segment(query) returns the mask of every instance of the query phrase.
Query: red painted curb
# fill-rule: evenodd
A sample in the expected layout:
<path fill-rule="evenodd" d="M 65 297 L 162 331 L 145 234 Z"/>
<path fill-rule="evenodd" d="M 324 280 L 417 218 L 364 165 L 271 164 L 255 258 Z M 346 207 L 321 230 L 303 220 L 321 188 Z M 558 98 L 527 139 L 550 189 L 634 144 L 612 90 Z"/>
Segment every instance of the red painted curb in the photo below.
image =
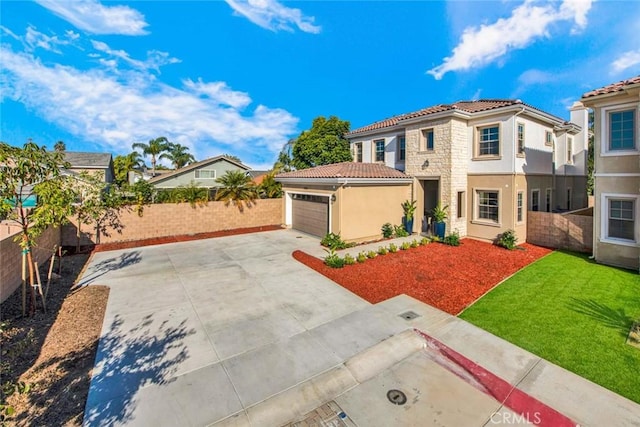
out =
<path fill-rule="evenodd" d="M 438 340 L 417 329 L 413 329 L 427 342 L 430 347 L 463 369 L 475 379 L 475 383 L 436 359 L 433 360 L 440 365 L 487 395 L 491 396 L 516 413 L 524 420 L 541 427 L 576 427 L 578 423 L 526 393 L 447 346 Z"/>

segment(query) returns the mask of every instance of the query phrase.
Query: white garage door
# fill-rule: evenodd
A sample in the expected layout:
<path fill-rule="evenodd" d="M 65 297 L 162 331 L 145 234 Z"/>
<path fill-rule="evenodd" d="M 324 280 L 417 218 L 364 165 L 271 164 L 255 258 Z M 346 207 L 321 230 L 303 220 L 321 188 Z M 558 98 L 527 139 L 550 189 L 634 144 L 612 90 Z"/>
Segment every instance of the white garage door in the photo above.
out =
<path fill-rule="evenodd" d="M 329 197 L 303 194 L 292 194 L 292 228 L 317 236 L 322 237 L 328 232 L 329 218 Z"/>

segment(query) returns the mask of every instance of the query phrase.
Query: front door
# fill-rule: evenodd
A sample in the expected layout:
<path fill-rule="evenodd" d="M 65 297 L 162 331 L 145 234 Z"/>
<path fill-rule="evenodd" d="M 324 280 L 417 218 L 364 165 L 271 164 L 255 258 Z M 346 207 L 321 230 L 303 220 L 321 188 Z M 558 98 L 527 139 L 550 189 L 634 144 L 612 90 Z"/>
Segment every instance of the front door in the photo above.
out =
<path fill-rule="evenodd" d="M 424 196 L 424 204 L 423 231 L 428 231 L 427 226 L 432 221 L 428 221 L 431 217 L 432 210 L 437 206 L 439 199 L 439 180 L 436 179 L 432 180 L 423 180 Z"/>

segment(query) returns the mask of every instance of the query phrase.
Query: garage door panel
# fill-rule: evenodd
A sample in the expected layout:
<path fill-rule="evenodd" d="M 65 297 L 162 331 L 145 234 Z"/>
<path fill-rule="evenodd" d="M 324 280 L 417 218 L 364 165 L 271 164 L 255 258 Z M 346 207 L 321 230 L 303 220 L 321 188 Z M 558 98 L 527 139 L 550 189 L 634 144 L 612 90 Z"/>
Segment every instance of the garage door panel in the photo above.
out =
<path fill-rule="evenodd" d="M 328 232 L 328 217 L 329 212 L 328 197 L 298 195 L 294 195 L 292 206 L 292 228 L 314 235 L 322 237 Z"/>

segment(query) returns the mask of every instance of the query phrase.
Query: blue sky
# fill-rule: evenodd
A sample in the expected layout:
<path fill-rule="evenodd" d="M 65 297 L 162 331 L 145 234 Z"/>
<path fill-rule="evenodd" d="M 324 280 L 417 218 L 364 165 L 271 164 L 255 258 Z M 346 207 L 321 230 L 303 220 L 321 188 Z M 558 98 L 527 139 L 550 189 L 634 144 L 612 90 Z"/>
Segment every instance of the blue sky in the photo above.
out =
<path fill-rule="evenodd" d="M 438 104 L 479 98 L 517 98 L 560 117 L 568 118 L 567 108 L 587 90 L 640 74 L 640 3 L 584 0 L 544 1 L 349 1 L 316 1 L 290 2 L 270 0 L 100 2 L 95 0 L 58 1 L 42 0 L 0 2 L 1 141 L 20 146 L 29 138 L 52 147 L 56 140 L 64 140 L 68 150 L 129 153 L 133 142 L 144 142 L 162 135 L 189 147 L 198 160 L 223 153 L 235 154 L 254 168 L 270 168 L 284 142 L 310 127 L 314 116 L 335 115 L 350 122 L 353 129 L 391 116 Z"/>

